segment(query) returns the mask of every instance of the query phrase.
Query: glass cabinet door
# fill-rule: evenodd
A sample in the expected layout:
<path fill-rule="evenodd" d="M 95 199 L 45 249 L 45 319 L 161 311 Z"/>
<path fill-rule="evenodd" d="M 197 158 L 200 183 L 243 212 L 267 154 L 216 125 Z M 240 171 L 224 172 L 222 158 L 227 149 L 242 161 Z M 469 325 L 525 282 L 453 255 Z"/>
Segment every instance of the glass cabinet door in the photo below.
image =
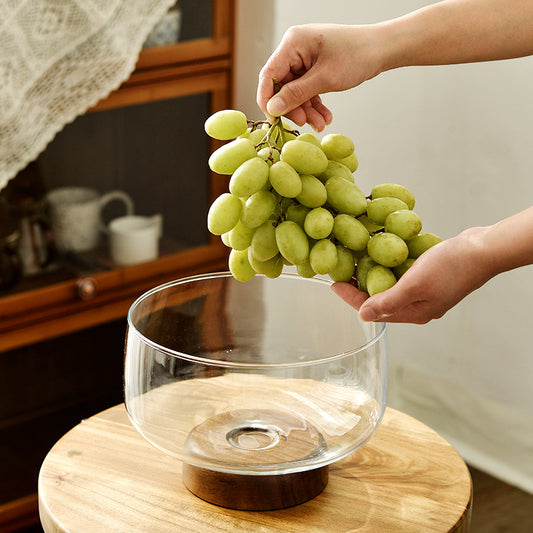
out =
<path fill-rule="evenodd" d="M 79 117 L 60 132 L 36 161 L 11 181 L 1 195 L 22 223 L 27 215 L 33 218 L 31 232 L 37 231 L 36 217 L 42 222 L 39 239 L 33 243 L 43 248 L 38 253 L 42 258 L 42 267 L 35 266 L 39 261 L 32 248 L 19 249 L 23 265 L 22 277 L 10 287 L 1 289 L 0 296 L 30 289 L 57 281 L 128 266 L 208 245 L 213 241 L 206 227 L 207 210 L 223 179 L 212 176 L 207 163 L 213 145 L 202 127 L 212 108 L 212 95 L 208 91 L 179 97 L 89 113 Z M 153 246 L 153 239 L 146 243 L 142 234 L 146 226 L 157 225 L 161 232 L 157 237 L 156 254 L 145 259 L 142 249 L 132 252 L 140 257 L 139 261 L 121 258 L 113 247 L 112 223 L 127 215 L 134 215 L 143 224 L 139 233 L 131 232 L 136 248 Z M 61 200 L 67 206 L 71 200 L 69 190 L 72 195 L 94 192 L 101 201 L 110 196 L 108 204 L 101 203 L 100 218 L 102 227 L 96 227 L 97 219 L 89 218 L 86 210 L 67 211 L 63 219 Z M 98 233 L 98 241 L 90 248 L 76 249 L 69 245 L 88 232 Z M 31 214 L 26 215 L 22 207 L 33 205 Z M 212 182 L 219 185 L 213 189 Z"/>
<path fill-rule="evenodd" d="M 3 486 L 0 482 L 0 532 L 38 522 L 36 478 L 41 459 L 56 439 L 77 421 L 120 400 L 123 344 L 125 317 L 133 299 L 154 286 L 179 277 L 226 268 L 228 251 L 219 238 L 208 234 L 206 216 L 210 203 L 228 187 L 228 178 L 211 173 L 207 164 L 209 154 L 221 144 L 208 138 L 202 127 L 208 115 L 232 105 L 234 0 L 177 0 L 167 20 L 157 30 L 160 34 L 142 49 L 133 74 L 116 90 L 58 133 L 39 157 L 18 174 L 0 194 L 0 377 L 4 377 L 5 398 L 19 394 L 17 401 L 7 402 L 0 414 L 1 465 L 20 465 L 15 481 L 8 468 Z M 61 247 L 60 232 L 83 232 L 95 227 L 87 215 L 71 218 L 59 228 L 52 220 L 49 195 L 58 189 L 76 187 L 100 199 L 111 192 L 114 196 L 102 207 L 101 217 L 107 230 L 98 228 L 96 244 L 82 250 L 67 250 Z M 112 253 L 109 224 L 127 213 L 163 222 L 155 256 L 134 264 L 121 264 Z M 133 248 L 145 249 L 144 237 L 137 235 Z M 96 338 L 107 347 L 94 354 L 93 342 Z M 105 380 L 99 373 L 100 366 L 105 369 Z"/>
<path fill-rule="evenodd" d="M 58 133 L 39 158 L 16 176 L 0 194 L 0 247 L 3 251 L 0 277 L 0 352 L 124 316 L 133 298 L 154 285 L 177 277 L 226 267 L 227 249 L 206 230 L 206 216 L 210 203 L 227 188 L 227 179 L 210 172 L 207 163 L 210 153 L 221 144 L 205 135 L 203 125 L 208 116 L 219 109 L 231 107 L 234 0 L 179 0 L 176 5 L 180 10 L 181 26 L 178 43 L 147 48 L 141 52 L 135 72 L 120 87 Z M 105 229 L 98 232 L 98 243 L 88 249 L 67 251 L 52 218 L 50 193 L 64 187 L 89 189 L 100 198 L 112 192 L 116 196 L 101 210 Z M 123 263 L 112 251 L 109 223 L 127 213 L 161 222 L 162 230 L 155 255 L 137 263 Z M 80 216 L 80 223 L 71 218 L 62 224 L 69 230 L 89 231 L 96 223 Z M 23 256 L 17 267 L 14 251 Z M 138 248 L 142 250 L 144 240 L 139 237 Z M 116 198 L 127 196 L 127 202 Z"/>
<path fill-rule="evenodd" d="M 139 58 L 137 69 L 143 69 L 189 59 L 193 57 L 197 59 L 223 55 L 229 52 L 232 46 L 232 40 L 231 23 L 234 17 L 234 3 L 230 0 L 178 0 L 165 17 L 154 28 L 153 33 L 159 34 L 160 40 L 149 37 Z M 177 38 L 177 43 L 171 42 Z"/>

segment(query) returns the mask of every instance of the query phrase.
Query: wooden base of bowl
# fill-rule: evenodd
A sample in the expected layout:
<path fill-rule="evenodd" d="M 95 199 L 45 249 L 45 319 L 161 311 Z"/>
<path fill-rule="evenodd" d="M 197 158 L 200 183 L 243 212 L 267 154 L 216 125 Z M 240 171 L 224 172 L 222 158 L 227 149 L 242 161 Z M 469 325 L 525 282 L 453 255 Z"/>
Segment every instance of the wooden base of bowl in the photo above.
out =
<path fill-rule="evenodd" d="M 244 475 L 219 472 L 189 465 L 184 462 L 183 469 L 183 481 L 188 490 L 198 497 L 208 502 L 222 507 L 239 510 L 262 511 L 288 508 L 305 502 L 315 497 L 322 492 L 328 482 L 328 466 L 300 472 L 277 475 Z"/>

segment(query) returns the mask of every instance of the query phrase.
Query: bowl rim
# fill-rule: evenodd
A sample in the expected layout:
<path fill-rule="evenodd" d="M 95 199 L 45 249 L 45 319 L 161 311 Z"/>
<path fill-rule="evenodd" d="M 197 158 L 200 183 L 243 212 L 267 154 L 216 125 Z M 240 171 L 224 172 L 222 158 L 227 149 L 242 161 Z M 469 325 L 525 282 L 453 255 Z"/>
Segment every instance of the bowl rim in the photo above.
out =
<path fill-rule="evenodd" d="M 352 356 L 367 349 L 378 342 L 385 334 L 388 324 L 384 322 L 371 322 L 378 330 L 371 339 L 352 350 L 338 353 L 309 361 L 295 361 L 284 363 L 251 363 L 234 361 L 218 360 L 192 355 L 165 347 L 148 338 L 137 329 L 133 323 L 132 314 L 140 303 L 154 294 L 170 287 L 176 286 L 195 281 L 217 278 L 229 278 L 234 279 L 230 271 L 221 271 L 188 276 L 170 281 L 156 286 L 142 294 L 130 305 L 127 315 L 128 336 L 131 332 L 148 345 L 164 354 L 196 363 L 224 368 L 243 369 L 284 368 L 289 368 L 319 365 Z M 296 279 L 302 282 L 312 282 L 324 285 L 330 285 L 333 283 L 326 279 L 317 277 L 311 278 L 304 278 L 296 273 L 284 272 L 278 277 Z M 270 279 L 266 276 L 258 274 L 254 277 Z M 353 308 L 354 313 L 358 311 Z"/>

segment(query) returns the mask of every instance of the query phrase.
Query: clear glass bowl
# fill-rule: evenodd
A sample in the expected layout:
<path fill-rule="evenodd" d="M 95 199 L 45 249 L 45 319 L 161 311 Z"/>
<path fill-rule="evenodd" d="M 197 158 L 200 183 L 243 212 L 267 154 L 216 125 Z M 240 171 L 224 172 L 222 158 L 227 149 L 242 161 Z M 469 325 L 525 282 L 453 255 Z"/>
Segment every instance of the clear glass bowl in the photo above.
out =
<path fill-rule="evenodd" d="M 274 280 L 259 275 L 245 283 L 238 282 L 228 273 L 216 273 L 186 278 L 157 287 L 137 299 L 129 311 L 125 364 L 125 404 L 134 426 L 152 444 L 189 465 L 219 472 L 258 475 L 286 474 L 323 467 L 352 453 L 371 437 L 380 423 L 386 405 L 387 359 L 385 324 L 363 322 L 356 311 L 336 296 L 327 280 L 285 274 Z"/>

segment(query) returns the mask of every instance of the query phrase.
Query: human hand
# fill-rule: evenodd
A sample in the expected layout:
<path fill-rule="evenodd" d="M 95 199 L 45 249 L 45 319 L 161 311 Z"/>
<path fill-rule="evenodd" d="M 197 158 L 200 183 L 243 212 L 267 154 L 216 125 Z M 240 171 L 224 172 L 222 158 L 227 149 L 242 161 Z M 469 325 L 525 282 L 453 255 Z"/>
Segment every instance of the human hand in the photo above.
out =
<path fill-rule="evenodd" d="M 320 95 L 324 93 L 349 89 L 378 74 L 381 71 L 375 30 L 370 26 L 352 26 L 332 24 L 311 24 L 288 28 L 279 45 L 260 72 L 257 94 L 257 102 L 259 106 L 268 117 L 284 115 L 300 126 L 308 122 L 316 131 L 322 131 L 332 120 L 332 113 L 322 102 Z M 274 98 L 273 78 L 279 82 L 280 90 Z"/>
<path fill-rule="evenodd" d="M 481 228 L 472 228 L 451 239 L 442 242 L 432 247 L 419 257 L 412 266 L 398 281 L 393 287 L 388 290 L 370 297 L 349 283 L 334 283 L 333 290 L 345 301 L 358 310 L 362 319 L 366 321 L 391 322 L 422 324 L 441 317 L 471 292 L 478 288 L 491 278 L 493 274 L 487 261 L 479 261 L 478 235 Z"/>

